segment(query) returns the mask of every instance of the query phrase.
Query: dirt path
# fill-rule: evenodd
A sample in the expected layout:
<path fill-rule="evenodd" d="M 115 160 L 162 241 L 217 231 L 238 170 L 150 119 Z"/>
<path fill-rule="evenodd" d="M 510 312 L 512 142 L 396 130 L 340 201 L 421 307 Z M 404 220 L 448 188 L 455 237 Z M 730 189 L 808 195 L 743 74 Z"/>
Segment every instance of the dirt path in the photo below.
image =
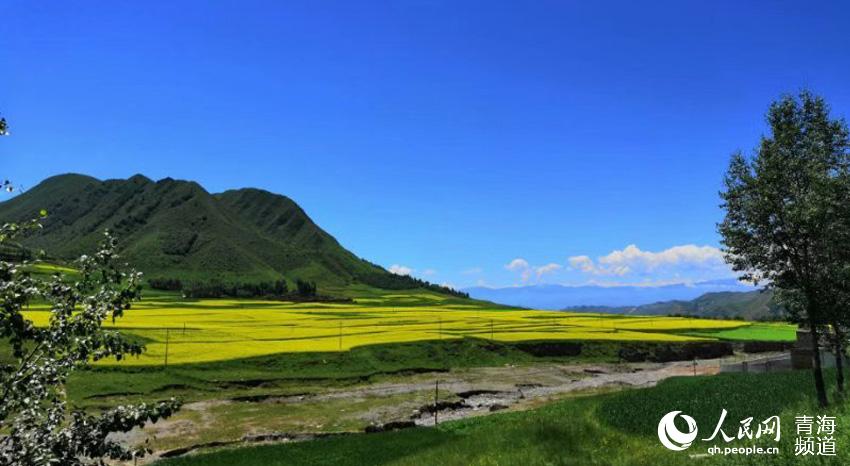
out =
<path fill-rule="evenodd" d="M 439 409 L 438 416 L 439 420 L 452 420 L 510 408 L 520 409 L 537 404 L 541 401 L 561 397 L 568 394 L 617 387 L 650 387 L 664 379 L 674 376 L 701 375 L 713 375 L 720 371 L 717 362 L 706 361 L 695 366 L 690 362 L 678 362 L 649 364 L 589 365 L 557 365 L 530 368 L 503 373 L 498 370 L 494 371 L 490 382 L 471 384 L 465 381 L 451 381 L 441 384 L 447 391 L 452 392 L 463 400 L 462 404 Z M 413 419 L 417 425 L 433 425 L 434 419 L 432 409 Z"/>
<path fill-rule="evenodd" d="M 401 394 L 433 389 L 437 379 L 440 383 L 440 389 L 452 393 L 486 391 L 523 393 L 527 398 L 599 388 L 611 385 L 619 385 L 640 387 L 653 385 L 659 381 L 672 376 L 691 375 L 712 375 L 719 371 L 718 360 L 704 360 L 695 365 L 691 362 L 581 365 L 552 364 L 529 366 L 510 366 L 466 369 L 436 374 L 419 374 L 407 377 L 405 381 L 381 383 L 328 391 L 323 393 L 280 397 L 267 397 L 257 402 L 291 403 Z"/>
<path fill-rule="evenodd" d="M 459 369 L 444 373 L 428 373 L 396 377 L 389 381 L 291 396 L 267 396 L 258 398 L 231 400 L 210 400 L 185 404 L 179 415 L 122 436 L 120 440 L 129 444 L 137 444 L 152 436 L 170 446 L 148 458 L 147 462 L 163 454 L 182 454 L 217 444 L 233 444 L 263 441 L 291 441 L 308 440 L 320 435 L 361 431 L 368 426 L 374 429 L 390 426 L 433 425 L 435 408 L 433 402 L 434 385 L 439 381 L 439 402 L 436 407 L 439 422 L 508 409 L 527 409 L 544 402 L 577 393 L 621 387 L 649 387 L 671 376 L 708 375 L 719 372 L 719 360 L 705 360 L 694 366 L 692 362 L 600 364 L 547 364 Z M 307 410 L 331 405 L 344 407 L 339 411 L 305 415 L 293 426 L 285 423 L 282 431 L 278 417 L 272 414 L 263 422 L 254 418 L 240 426 L 233 414 L 249 409 L 286 415 L 301 409 Z M 339 417 L 354 419 L 355 428 L 339 429 L 324 426 Z M 221 424 L 229 424 L 229 438 L 221 438 Z"/>

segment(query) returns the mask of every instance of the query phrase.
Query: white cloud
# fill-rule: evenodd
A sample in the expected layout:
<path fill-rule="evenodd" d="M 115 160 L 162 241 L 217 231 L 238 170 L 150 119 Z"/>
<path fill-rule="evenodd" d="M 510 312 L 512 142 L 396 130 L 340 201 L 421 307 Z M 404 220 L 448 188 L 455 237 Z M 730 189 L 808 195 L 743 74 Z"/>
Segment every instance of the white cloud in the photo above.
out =
<path fill-rule="evenodd" d="M 571 269 L 598 276 L 637 277 L 650 277 L 654 280 L 677 279 L 681 281 L 733 277 L 730 269 L 724 260 L 723 252 L 719 249 L 711 246 L 681 245 L 657 252 L 643 250 L 632 244 L 621 250 L 616 250 L 599 258 L 595 261 L 586 255 L 574 256 L 567 259 Z"/>
<path fill-rule="evenodd" d="M 520 258 L 516 258 L 506 265 L 505 268 L 512 271 L 516 271 L 523 270 L 529 268 L 529 263 L 524 259 Z"/>
<path fill-rule="evenodd" d="M 506 265 L 505 268 L 512 271 L 519 272 L 522 282 L 528 282 L 532 275 L 532 270 L 528 262 L 524 259 L 520 258 L 516 258 Z"/>
<path fill-rule="evenodd" d="M 551 273 L 563 268 L 560 264 L 552 263 L 540 266 L 532 266 L 524 259 L 520 258 L 516 258 L 506 265 L 505 268 L 511 271 L 520 273 L 521 282 L 528 282 L 535 274 L 539 280 L 543 275 Z"/>
<path fill-rule="evenodd" d="M 432 276 L 437 274 L 437 271 L 434 269 L 430 269 L 430 268 L 422 271 L 422 275 L 425 276 Z"/>
<path fill-rule="evenodd" d="M 393 264 L 388 269 L 391 273 L 399 275 L 409 275 L 413 272 L 412 268 L 397 264 Z"/>
<path fill-rule="evenodd" d="M 595 268 L 593 261 L 590 257 L 585 255 L 575 256 L 569 258 L 568 261 L 569 264 L 572 269 L 579 270 L 583 272 L 593 272 Z"/>
<path fill-rule="evenodd" d="M 563 268 L 560 264 L 554 263 L 550 263 L 545 265 L 537 267 L 535 270 L 538 278 L 539 278 L 546 274 L 551 273 Z"/>
<path fill-rule="evenodd" d="M 675 246 L 659 252 L 643 251 L 633 244 L 620 251 L 614 251 L 606 256 L 599 258 L 599 263 L 608 266 L 615 266 L 625 264 L 638 264 L 651 269 L 668 264 L 693 263 L 723 263 L 723 253 L 717 248 L 709 246 L 697 246 L 692 244 L 688 245 Z"/>

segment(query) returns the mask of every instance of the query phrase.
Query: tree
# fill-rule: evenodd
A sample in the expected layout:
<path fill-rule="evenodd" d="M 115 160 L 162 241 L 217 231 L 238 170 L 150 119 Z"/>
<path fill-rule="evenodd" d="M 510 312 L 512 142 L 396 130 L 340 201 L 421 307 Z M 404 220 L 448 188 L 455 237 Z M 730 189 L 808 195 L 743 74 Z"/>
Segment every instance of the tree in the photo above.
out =
<path fill-rule="evenodd" d="M 96 415 L 67 407 L 65 385 L 71 373 L 87 366 L 90 362 L 112 357 L 120 360 L 127 355 L 139 355 L 144 348 L 123 338 L 119 333 L 102 329 L 103 321 L 119 319 L 139 297 L 141 274 L 134 271 L 125 271 L 118 267 L 115 239 L 107 233 L 102 248 L 93 256 L 82 256 L 78 262 L 80 278 L 73 282 L 58 273 L 47 279 L 40 279 L 30 274 L 26 263 L 0 262 L 0 340 L 10 345 L 12 363 L 0 363 L 0 456 L 0 464 L 13 466 L 106 464 L 106 460 L 128 460 L 144 454 L 144 449 L 129 450 L 107 437 L 111 432 L 124 432 L 168 416 L 180 407 L 175 399 L 151 405 L 119 406 Z M 23 310 L 32 301 L 47 303 L 49 319 L 45 326 L 36 326 Z M 0 227 L 0 243 L 11 240 L 26 230 L 40 227 L 40 222 L 34 221 L 25 225 L 7 224 Z"/>
<path fill-rule="evenodd" d="M 846 349 L 847 337 L 850 332 L 850 250 L 847 246 L 850 242 L 850 175 L 845 167 L 836 171 L 834 181 L 829 192 L 827 207 L 833 219 L 829 231 L 832 241 L 827 246 L 828 258 L 830 262 L 830 271 L 823 285 L 828 288 L 827 296 L 829 296 L 826 309 L 831 328 L 829 335 L 835 358 L 837 392 L 844 394 L 844 364 L 846 357 Z"/>
<path fill-rule="evenodd" d="M 139 355 L 144 348 L 127 340 L 116 332 L 102 330 L 103 320 L 120 318 L 140 296 L 141 273 L 121 270 L 117 265 L 116 240 L 107 232 L 100 250 L 94 256 L 82 256 L 79 260 L 80 279 L 72 283 L 59 273 L 46 280 L 32 277 L 25 259 L 17 263 L 0 261 L 0 344 L 8 345 L 10 354 L 0 358 L 0 465 L 20 466 L 107 464 L 106 460 L 131 460 L 147 452 L 142 448 L 131 450 L 108 438 L 110 433 L 125 432 L 169 416 L 179 408 L 180 403 L 173 399 L 151 405 L 120 406 L 95 415 L 67 407 L 65 385 L 71 373 L 95 361 L 110 357 L 120 360 L 126 355 Z M 0 226 L 0 249 L 21 234 L 42 227 L 38 219 L 25 224 L 7 223 Z M 47 304 L 50 319 L 45 326 L 37 327 L 22 310 L 34 301 Z M 0 117 L 0 136 L 9 135 L 6 120 Z M 4 179 L 2 188 L 13 192 L 13 183 Z"/>
<path fill-rule="evenodd" d="M 0 117 L 0 136 L 4 136 L 8 135 L 8 127 L 5 118 Z M 2 189 L 6 191 L 11 192 L 15 189 L 12 184 L 9 180 L 0 180 L 0 183 L 2 183 Z"/>
<path fill-rule="evenodd" d="M 838 198 L 842 190 L 837 188 L 846 179 L 850 160 L 848 153 L 848 131 L 844 120 L 830 119 L 828 106 L 823 99 L 805 91 L 796 97 L 785 96 L 771 105 L 766 117 L 772 134 L 763 137 L 754 156 L 746 157 L 740 153 L 733 154 L 725 179 L 725 189 L 721 194 L 726 215 L 717 228 L 723 238 L 727 261 L 746 279 L 775 289 L 777 298 L 787 308 L 791 320 L 806 325 L 812 332 L 813 372 L 819 404 L 824 407 L 828 403 L 821 367 L 819 344 L 821 333 L 838 319 L 830 288 L 840 262 L 833 253 L 841 245 L 836 242 L 844 229 L 836 214 L 836 203 L 849 202 Z"/>
<path fill-rule="evenodd" d="M 307 298 L 316 296 L 317 288 L 315 282 L 310 282 L 299 278 L 296 281 L 296 285 L 297 293 L 299 296 Z"/>

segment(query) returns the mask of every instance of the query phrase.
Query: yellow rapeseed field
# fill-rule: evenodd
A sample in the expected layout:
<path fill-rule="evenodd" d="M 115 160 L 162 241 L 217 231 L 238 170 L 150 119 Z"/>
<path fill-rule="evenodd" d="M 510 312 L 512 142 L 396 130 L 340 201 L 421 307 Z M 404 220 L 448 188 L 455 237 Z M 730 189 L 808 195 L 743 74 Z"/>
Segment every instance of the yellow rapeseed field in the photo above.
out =
<path fill-rule="evenodd" d="M 712 339 L 711 332 L 738 329 L 752 325 L 748 322 L 668 317 L 621 316 L 598 314 L 506 309 L 447 301 L 439 295 L 424 293 L 413 295 L 389 295 L 378 298 L 362 298 L 353 303 L 295 303 L 255 300 L 216 299 L 190 300 L 161 296 L 139 302 L 114 324 L 110 322 L 106 325 L 140 337 L 146 342 L 147 351 L 144 355 L 119 363 L 131 365 L 155 365 L 164 363 L 167 348 L 169 363 L 205 362 L 291 352 L 345 351 L 362 345 L 471 337 L 507 342 L 530 340 L 566 340 L 683 341 Z M 38 325 L 46 324 L 50 312 L 36 307 L 27 314 Z"/>

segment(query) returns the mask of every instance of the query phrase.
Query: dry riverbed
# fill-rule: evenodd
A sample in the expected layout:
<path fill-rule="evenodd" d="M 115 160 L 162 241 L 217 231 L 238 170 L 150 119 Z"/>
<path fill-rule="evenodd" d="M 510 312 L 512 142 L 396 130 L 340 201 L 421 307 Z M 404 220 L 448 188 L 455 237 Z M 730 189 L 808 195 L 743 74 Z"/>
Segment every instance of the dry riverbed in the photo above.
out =
<path fill-rule="evenodd" d="M 424 425 L 499 411 L 528 409 L 559 398 L 629 387 L 648 387 L 672 376 L 709 375 L 719 372 L 720 360 L 704 360 L 695 365 L 691 362 L 598 364 L 546 364 L 459 369 L 447 372 L 406 375 L 375 383 L 282 396 L 269 395 L 232 399 L 208 400 L 186 404 L 177 415 L 122 436 L 121 441 L 137 445 L 147 440 L 155 452 L 147 461 L 163 456 L 174 456 L 212 447 L 251 442 L 307 440 L 325 435 L 342 435 L 359 432 Z"/>

